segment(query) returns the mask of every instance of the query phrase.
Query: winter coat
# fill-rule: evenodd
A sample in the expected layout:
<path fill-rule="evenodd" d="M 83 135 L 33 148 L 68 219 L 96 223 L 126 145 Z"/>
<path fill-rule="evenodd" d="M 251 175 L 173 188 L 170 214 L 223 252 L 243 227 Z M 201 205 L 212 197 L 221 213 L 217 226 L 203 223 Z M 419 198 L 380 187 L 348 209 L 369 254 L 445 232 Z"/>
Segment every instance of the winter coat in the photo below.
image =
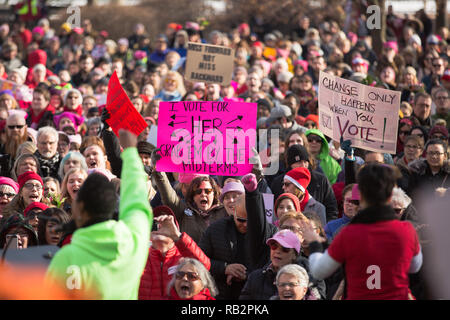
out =
<path fill-rule="evenodd" d="M 442 168 L 437 174 L 433 175 L 426 159 L 419 159 L 410 163 L 409 166 L 411 172 L 410 179 L 410 192 L 413 196 L 416 191 L 423 191 L 425 187 L 430 187 L 433 189 L 440 187 L 446 188 L 450 188 L 450 160 L 445 160 Z"/>
<path fill-rule="evenodd" d="M 267 222 L 265 215 L 264 203 L 262 195 L 256 190 L 252 192 L 246 192 L 246 197 L 247 223 L 248 227 L 247 232 L 247 238 L 249 242 L 250 258 L 250 266 L 247 270 L 248 273 L 258 269 L 264 269 L 270 261 L 270 248 L 265 242 L 274 235 L 278 231 L 277 227 Z M 326 296 L 325 282 L 317 280 L 309 274 L 309 266 L 306 258 L 299 256 L 298 261 L 302 262 L 301 266 L 305 268 L 310 278 L 310 285 L 315 288 L 316 288 L 322 298 Z M 276 293 L 272 293 L 264 299 L 268 299 Z M 249 281 L 250 277 L 249 275 L 247 282 Z"/>
<path fill-rule="evenodd" d="M 158 172 L 154 171 L 152 175 L 162 198 L 163 204 L 169 206 L 174 212 L 180 227 L 180 232 L 186 232 L 195 242 L 199 243 L 201 237 L 208 226 L 213 222 L 221 218 L 228 216 L 223 206 L 214 206 L 209 210 L 207 215 L 203 216 L 199 213 L 198 209 L 191 206 L 188 202 L 181 199 L 180 198 L 170 184 L 166 174 L 163 172 Z"/>
<path fill-rule="evenodd" d="M 316 213 L 320 219 L 323 227 L 324 226 L 325 226 L 327 222 L 326 217 L 326 211 L 325 206 L 316 200 L 311 196 L 310 196 L 308 201 L 303 211 L 304 212 L 312 211 Z"/>
<path fill-rule="evenodd" d="M 136 148 L 126 148 L 122 154 L 123 165 L 121 185 L 119 221 L 109 220 L 77 229 L 73 234 L 70 244 L 65 246 L 59 250 L 51 261 L 46 278 L 60 281 L 65 285 L 67 281 L 73 278 L 78 278 L 78 283 L 83 291 L 96 292 L 101 299 L 120 299 L 133 300 L 137 299 L 141 276 L 147 261 L 148 253 L 148 244 L 153 216 L 147 197 L 146 176 L 144 169 Z"/>
<path fill-rule="evenodd" d="M 211 295 L 209 289 L 207 288 L 204 289 L 190 299 L 181 299 L 178 295 L 175 289 L 172 286 L 170 293 L 169 300 L 217 300 L 212 296 Z"/>
<path fill-rule="evenodd" d="M 186 233 L 182 233 L 180 240 L 176 241 L 174 246 L 166 252 L 165 256 L 162 255 L 160 251 L 151 247 L 149 250 L 149 254 L 146 266 L 142 275 L 139 290 L 139 300 L 164 300 L 168 299 L 167 292 L 167 287 L 172 278 L 179 260 L 184 257 L 197 259 L 209 270 L 211 265 L 210 260 L 190 237 Z"/>
<path fill-rule="evenodd" d="M 275 281 L 277 273 L 272 267 L 271 263 L 262 268 L 255 270 L 249 275 L 244 287 L 238 300 L 268 300 L 272 297 L 278 293 Z M 312 283 L 310 281 L 308 291 L 307 300 L 317 300 L 321 298 L 317 288 L 312 287 Z M 299 257 L 296 263 L 297 264 L 302 267 L 309 272 L 309 263 L 307 259 L 303 257 Z"/>
<path fill-rule="evenodd" d="M 324 205 L 326 210 L 326 221 L 328 222 L 337 218 L 338 216 L 337 202 L 334 193 L 328 180 L 325 175 L 314 170 L 311 170 L 311 181 L 307 188 L 310 195 L 317 201 Z M 274 194 L 274 198 L 277 199 L 280 194 L 283 193 L 282 189 L 282 185 L 284 178 L 284 173 L 275 178 L 272 183 L 271 188 Z"/>
<path fill-rule="evenodd" d="M 320 153 L 318 159 L 320 162 L 320 166 L 324 172 L 331 185 L 335 183 L 338 175 L 341 170 L 341 167 L 337 161 L 329 155 L 329 151 L 328 142 L 325 138 L 324 134 L 320 130 L 316 129 L 311 129 L 306 131 L 305 135 L 314 134 L 318 136 L 322 139 L 322 145 Z"/>
<path fill-rule="evenodd" d="M 248 261 L 243 261 L 238 259 L 238 231 L 235 225 L 234 218 L 230 216 L 230 217 L 223 218 L 215 222 L 208 227 L 203 235 L 199 244 L 200 247 L 211 260 L 211 268 L 210 273 L 214 278 L 219 291 L 218 299 L 237 300 L 239 295 L 246 281 L 233 281 L 231 286 L 226 283 L 227 277 L 225 270 L 227 265 L 236 263 L 244 265 L 248 268 Z M 248 246 L 243 248 L 247 249 L 239 256 L 249 256 Z M 247 238 L 244 242 L 248 243 Z"/>

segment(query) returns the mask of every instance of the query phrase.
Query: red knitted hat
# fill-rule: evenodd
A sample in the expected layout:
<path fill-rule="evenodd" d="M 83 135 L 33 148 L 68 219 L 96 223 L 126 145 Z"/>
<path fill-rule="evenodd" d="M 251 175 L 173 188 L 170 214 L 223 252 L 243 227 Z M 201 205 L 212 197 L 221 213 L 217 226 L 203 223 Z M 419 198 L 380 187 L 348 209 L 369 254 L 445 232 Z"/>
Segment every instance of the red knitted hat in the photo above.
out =
<path fill-rule="evenodd" d="M 277 209 L 281 201 L 285 199 L 290 199 L 294 204 L 295 209 L 297 212 L 301 212 L 301 205 L 298 197 L 290 193 L 283 193 L 276 199 L 274 207 L 274 212 L 277 217 L 278 217 L 277 213 Z"/>
<path fill-rule="evenodd" d="M 18 177 L 18 181 L 20 189 L 22 189 L 23 186 L 27 181 L 32 180 L 38 180 L 41 184 L 43 187 L 43 182 L 41 177 L 37 174 L 31 171 L 28 171 L 22 174 Z"/>
<path fill-rule="evenodd" d="M 291 170 L 285 174 L 284 179 L 286 179 L 293 183 L 293 184 L 303 192 L 305 192 L 311 180 L 311 175 L 308 169 L 306 168 L 301 167 L 297 167 L 297 168 Z"/>
<path fill-rule="evenodd" d="M 30 211 L 36 208 L 41 209 L 43 211 L 44 211 L 49 208 L 48 206 L 43 203 L 39 202 L 33 202 L 29 205 L 28 205 L 24 211 L 24 216 L 26 217 Z"/>

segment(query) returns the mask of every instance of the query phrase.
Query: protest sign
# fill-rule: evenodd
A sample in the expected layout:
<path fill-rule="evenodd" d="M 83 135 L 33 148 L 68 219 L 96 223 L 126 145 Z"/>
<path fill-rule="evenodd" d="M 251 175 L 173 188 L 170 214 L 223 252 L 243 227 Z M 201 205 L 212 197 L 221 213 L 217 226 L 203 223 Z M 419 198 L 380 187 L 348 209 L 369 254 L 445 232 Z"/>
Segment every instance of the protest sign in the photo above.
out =
<path fill-rule="evenodd" d="M 321 72 L 319 79 L 319 128 L 326 135 L 338 142 L 343 135 L 344 140 L 352 140 L 352 146 L 372 151 L 396 154 L 397 135 L 401 92 L 368 86 Z"/>
<path fill-rule="evenodd" d="M 262 193 L 264 203 L 266 219 L 267 219 L 267 222 L 273 224 L 274 206 L 274 194 Z"/>
<path fill-rule="evenodd" d="M 182 101 L 180 102 L 160 102 L 158 120 L 157 145 L 161 150 L 159 154 L 163 157 L 157 162 L 157 171 L 200 173 L 214 175 L 227 175 L 231 176 L 244 175 L 251 172 L 253 166 L 248 159 L 253 156 L 252 148 L 256 146 L 256 127 L 257 107 L 256 103 L 248 103 L 224 101 Z"/>
<path fill-rule="evenodd" d="M 2 79 L 0 79 L 0 91 L 7 90 L 11 90 L 16 100 L 20 100 L 24 101 L 29 102 L 32 100 L 32 92 L 33 90 L 29 88 L 30 87 L 24 85 L 20 85 L 14 82 L 8 80 Z"/>
<path fill-rule="evenodd" d="M 185 77 L 187 80 L 195 82 L 216 83 L 227 86 L 230 84 L 234 61 L 234 50 L 230 48 L 226 47 L 196 43 L 189 43 L 187 53 Z"/>
<path fill-rule="evenodd" d="M 125 129 L 130 131 L 136 135 L 138 135 L 147 127 L 147 123 L 137 111 L 128 97 L 121 85 L 117 76 L 116 72 L 114 72 L 110 79 L 108 86 L 108 90 L 106 107 L 111 116 L 107 121 L 114 133 L 118 136 L 119 129 Z"/>

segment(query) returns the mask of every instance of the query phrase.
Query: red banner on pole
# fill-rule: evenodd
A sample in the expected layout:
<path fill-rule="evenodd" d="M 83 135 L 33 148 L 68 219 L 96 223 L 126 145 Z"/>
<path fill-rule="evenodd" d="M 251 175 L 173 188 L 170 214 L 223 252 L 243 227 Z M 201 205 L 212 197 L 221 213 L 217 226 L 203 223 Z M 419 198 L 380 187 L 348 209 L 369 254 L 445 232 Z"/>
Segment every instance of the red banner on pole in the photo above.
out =
<path fill-rule="evenodd" d="M 106 107 L 111 116 L 107 121 L 114 133 L 118 136 L 119 129 L 125 129 L 130 131 L 136 135 L 138 135 L 147 127 L 147 123 L 135 108 L 126 93 L 122 87 L 116 74 L 116 72 L 114 72 L 110 79 L 108 86 L 107 102 Z"/>

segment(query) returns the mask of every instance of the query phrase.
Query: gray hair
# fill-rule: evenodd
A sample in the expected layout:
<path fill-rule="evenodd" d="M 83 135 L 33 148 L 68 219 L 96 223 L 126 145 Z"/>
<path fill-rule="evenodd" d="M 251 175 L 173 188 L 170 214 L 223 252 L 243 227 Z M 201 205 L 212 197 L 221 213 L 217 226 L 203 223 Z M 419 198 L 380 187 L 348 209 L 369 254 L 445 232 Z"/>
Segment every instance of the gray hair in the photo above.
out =
<path fill-rule="evenodd" d="M 398 187 L 394 187 L 392 193 L 391 203 L 395 201 L 398 202 L 402 204 L 403 208 L 407 208 L 410 204 L 412 201 L 410 197 L 400 188 Z"/>
<path fill-rule="evenodd" d="M 46 126 L 40 128 L 37 133 L 36 140 L 39 140 L 39 137 L 42 135 L 47 135 L 54 136 L 58 142 L 59 138 L 59 135 L 56 129 L 52 127 L 48 126 Z"/>
<path fill-rule="evenodd" d="M 69 151 L 66 156 L 61 160 L 60 165 L 58 170 L 58 174 L 62 182 L 62 178 L 63 180 L 65 175 L 64 168 L 65 162 L 71 159 L 75 159 L 79 161 L 80 165 L 80 168 L 87 172 L 88 171 L 88 167 L 86 163 L 86 161 L 84 157 L 80 152 L 74 151 Z"/>
<path fill-rule="evenodd" d="M 278 272 L 276 276 L 276 282 L 277 286 L 279 283 L 279 279 L 283 274 L 287 274 L 295 276 L 298 280 L 299 284 L 302 287 L 306 287 L 307 289 L 309 282 L 309 277 L 307 271 L 302 267 L 296 264 L 288 264 L 281 268 Z"/>
<path fill-rule="evenodd" d="M 175 273 L 176 273 L 184 266 L 188 264 L 192 265 L 196 269 L 204 288 L 208 288 L 212 296 L 216 296 L 218 293 L 218 291 L 213 278 L 209 272 L 201 262 L 196 259 L 190 258 L 182 258 L 176 268 Z M 167 288 L 167 292 L 170 296 L 170 291 L 175 284 L 176 278 L 174 274 Z"/>

